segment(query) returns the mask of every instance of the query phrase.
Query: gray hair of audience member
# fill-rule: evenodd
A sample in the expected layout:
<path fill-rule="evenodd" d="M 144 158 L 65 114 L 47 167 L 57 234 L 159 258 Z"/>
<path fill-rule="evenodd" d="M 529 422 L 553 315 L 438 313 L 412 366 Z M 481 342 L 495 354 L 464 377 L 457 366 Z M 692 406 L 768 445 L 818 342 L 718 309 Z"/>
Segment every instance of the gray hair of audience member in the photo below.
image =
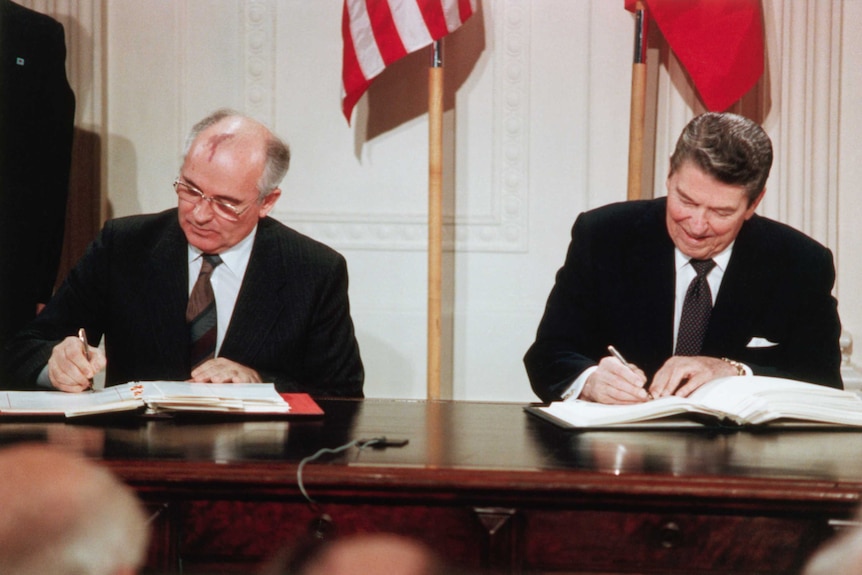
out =
<path fill-rule="evenodd" d="M 0 450 L 0 572 L 4 575 L 122 575 L 137 573 L 144 563 L 149 539 L 149 527 L 144 509 L 132 490 L 105 468 L 80 456 L 44 444 L 22 444 Z"/>
<path fill-rule="evenodd" d="M 771 140 L 763 129 L 755 122 L 738 114 L 708 112 L 696 117 L 683 129 L 670 160 L 669 176 L 673 174 L 686 162 L 691 162 L 708 175 L 725 184 L 744 186 L 750 206 L 764 190 L 773 160 L 773 150 Z"/>
<path fill-rule="evenodd" d="M 278 187 L 288 170 L 290 161 L 290 153 L 289 146 L 267 128 L 269 137 L 266 143 L 266 162 L 263 173 L 257 184 L 260 201 Z M 196 138 L 205 130 L 225 119 L 233 117 L 240 117 L 258 124 L 263 125 L 256 120 L 231 109 L 223 108 L 212 113 L 194 125 L 187 136 L 183 153 L 184 158 L 188 153 Z"/>

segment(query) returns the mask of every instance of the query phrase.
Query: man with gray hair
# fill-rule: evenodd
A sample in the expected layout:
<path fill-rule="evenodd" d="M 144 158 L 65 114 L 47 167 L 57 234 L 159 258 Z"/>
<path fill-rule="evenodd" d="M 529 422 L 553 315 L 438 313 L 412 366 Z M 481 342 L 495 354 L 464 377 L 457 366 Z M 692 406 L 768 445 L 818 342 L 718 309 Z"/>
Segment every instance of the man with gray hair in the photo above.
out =
<path fill-rule="evenodd" d="M 362 396 L 364 374 L 349 308 L 347 263 L 339 253 L 268 217 L 282 191 L 278 187 L 289 166 L 289 150 L 283 142 L 258 121 L 229 110 L 219 110 L 196 124 L 189 135 L 183 164 L 173 184 L 179 206 L 157 214 L 126 217 L 108 222 L 43 312 L 7 346 L 5 356 L 6 387 L 42 386 L 69 392 L 85 391 L 96 373 L 106 368 L 106 385 L 139 380 L 191 380 L 204 383 L 273 382 L 281 392 L 306 392 L 316 396 Z M 82 327 L 90 340 L 84 346 L 76 335 Z M 105 354 L 93 346 L 105 335 Z"/>
<path fill-rule="evenodd" d="M 149 537 L 149 528 L 144 508 L 131 489 L 120 481 L 107 469 L 85 459 L 50 446 L 39 444 L 21 444 L 0 450 L 0 572 L 4 575 L 130 575 L 138 572 L 144 564 Z"/>
<path fill-rule="evenodd" d="M 670 161 L 666 198 L 613 204 L 582 213 L 576 220 L 566 261 L 559 271 L 534 342 L 524 359 L 533 390 L 544 402 L 575 398 L 604 403 L 635 403 L 670 395 L 686 396 L 709 381 L 726 376 L 761 375 L 783 377 L 840 388 L 840 323 L 832 290 L 835 272 L 831 251 L 798 231 L 754 213 L 763 197 L 773 157 L 771 141 L 763 129 L 752 120 L 730 113 L 707 113 L 694 118 L 682 132 Z"/>

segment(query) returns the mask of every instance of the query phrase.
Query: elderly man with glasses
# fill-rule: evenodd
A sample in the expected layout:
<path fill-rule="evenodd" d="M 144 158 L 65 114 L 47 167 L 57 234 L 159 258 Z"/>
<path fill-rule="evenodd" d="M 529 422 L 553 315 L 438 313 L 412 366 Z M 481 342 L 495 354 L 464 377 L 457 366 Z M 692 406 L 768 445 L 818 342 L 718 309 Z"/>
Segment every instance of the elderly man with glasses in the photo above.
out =
<path fill-rule="evenodd" d="M 342 255 L 268 217 L 281 192 L 278 187 L 289 165 L 288 147 L 260 123 L 229 110 L 217 111 L 194 126 L 189 136 L 182 167 L 173 184 L 179 207 L 161 213 L 127 217 L 109 221 L 42 314 L 12 341 L 3 354 L 4 388 L 18 388 L 36 385 L 75 393 L 89 388 L 93 375 L 105 368 L 106 386 L 136 380 L 191 380 L 201 382 L 274 382 L 280 391 L 302 391 L 317 396 L 362 396 L 364 374 L 349 308 L 347 266 Z M 93 346 L 105 335 L 105 353 Z"/>

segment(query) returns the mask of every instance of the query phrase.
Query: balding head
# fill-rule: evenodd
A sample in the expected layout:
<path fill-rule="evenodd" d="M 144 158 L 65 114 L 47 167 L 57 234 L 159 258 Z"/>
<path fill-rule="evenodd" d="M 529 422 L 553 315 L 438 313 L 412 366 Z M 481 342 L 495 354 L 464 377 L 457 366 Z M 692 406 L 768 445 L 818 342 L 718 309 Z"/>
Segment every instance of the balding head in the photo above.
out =
<path fill-rule="evenodd" d="M 280 196 L 278 185 L 288 168 L 289 154 L 288 147 L 262 124 L 246 116 L 227 110 L 220 110 L 197 123 L 191 130 L 178 180 L 185 188 L 177 188 L 179 197 L 178 219 L 188 242 L 203 253 L 218 254 L 230 249 L 252 233 L 259 221 L 267 216 Z M 193 188 L 192 195 L 179 193 Z"/>
<path fill-rule="evenodd" d="M 107 469 L 87 460 L 48 446 L 35 444 L 10 447 L 0 451 L 0 573 L 7 575 L 70 575 L 84 573 L 91 575 L 113 575 L 136 572 L 143 563 L 148 540 L 148 527 L 142 506 L 131 490 L 112 475 Z"/>
<path fill-rule="evenodd" d="M 199 154 L 211 162 L 216 161 L 221 153 L 223 158 L 230 158 L 243 162 L 251 169 L 259 170 L 257 186 L 260 197 L 264 197 L 278 187 L 289 167 L 290 155 L 289 147 L 260 122 L 229 109 L 221 109 L 211 114 L 194 125 L 187 138 L 184 153 L 184 160 L 192 153 Z"/>

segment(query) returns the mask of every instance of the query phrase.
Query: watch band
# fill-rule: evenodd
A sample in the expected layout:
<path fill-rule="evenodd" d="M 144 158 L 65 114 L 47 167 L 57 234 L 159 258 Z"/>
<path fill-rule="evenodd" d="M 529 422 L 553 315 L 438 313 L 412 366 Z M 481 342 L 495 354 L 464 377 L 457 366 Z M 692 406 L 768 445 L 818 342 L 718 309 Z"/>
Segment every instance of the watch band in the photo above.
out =
<path fill-rule="evenodd" d="M 737 376 L 743 376 L 746 372 L 743 364 L 737 361 L 724 357 L 720 359 L 733 367 L 737 370 Z"/>

